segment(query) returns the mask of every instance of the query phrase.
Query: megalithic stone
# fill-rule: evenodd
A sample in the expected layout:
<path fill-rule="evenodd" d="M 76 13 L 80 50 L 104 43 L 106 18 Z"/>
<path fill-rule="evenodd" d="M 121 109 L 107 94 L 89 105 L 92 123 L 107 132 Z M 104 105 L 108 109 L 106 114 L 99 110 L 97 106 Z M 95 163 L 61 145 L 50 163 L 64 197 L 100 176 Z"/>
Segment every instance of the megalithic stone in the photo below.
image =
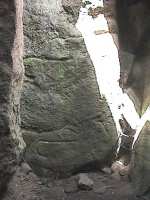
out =
<path fill-rule="evenodd" d="M 22 20 L 22 16 L 23 0 L 0 0 L 0 30 L 1 28 L 0 35 L 0 193 L 5 189 L 9 179 L 14 172 L 17 159 L 17 155 L 19 156 L 21 147 L 23 149 L 23 143 L 21 140 L 21 136 L 19 126 L 19 109 L 20 93 L 22 82 L 23 70 L 22 57 L 23 41 Z"/>
<path fill-rule="evenodd" d="M 119 56 L 121 68 L 120 85 L 122 88 L 129 96 L 133 102 L 138 113 L 141 117 L 143 115 L 150 103 L 150 88 L 149 73 L 150 75 L 149 58 L 150 54 L 149 53 L 150 40 L 149 38 L 150 28 L 149 21 L 150 17 L 149 10 L 149 5 L 148 1 L 139 1 L 139 3 L 134 4 L 130 6 L 128 5 L 127 1 L 116 0 L 116 7 L 117 11 L 116 18 L 118 26 L 119 49 Z"/>
<path fill-rule="evenodd" d="M 40 176 L 44 176 L 49 179 L 48 176 L 68 176 L 83 168 L 97 167 L 106 160 L 111 160 L 108 155 L 111 155 L 112 150 L 116 143 L 117 139 L 117 134 L 110 110 L 105 99 L 101 97 L 95 74 L 95 70 L 87 51 L 83 38 L 75 25 L 77 21 L 82 3 L 81 0 L 28 0 L 24 0 L 24 20 L 25 54 L 24 64 L 25 66 L 25 80 L 22 94 L 21 109 L 21 115 L 23 136 L 27 145 L 25 156 L 26 160 L 31 166 L 34 172 Z"/>
<path fill-rule="evenodd" d="M 136 142 L 134 148 L 134 158 L 132 162 L 133 164 L 131 172 L 131 176 L 133 185 L 135 190 L 135 193 L 141 196 L 145 194 L 150 198 L 149 186 L 150 184 L 150 159 L 149 155 L 150 149 L 150 121 L 147 121 L 144 126 L 137 141 Z"/>

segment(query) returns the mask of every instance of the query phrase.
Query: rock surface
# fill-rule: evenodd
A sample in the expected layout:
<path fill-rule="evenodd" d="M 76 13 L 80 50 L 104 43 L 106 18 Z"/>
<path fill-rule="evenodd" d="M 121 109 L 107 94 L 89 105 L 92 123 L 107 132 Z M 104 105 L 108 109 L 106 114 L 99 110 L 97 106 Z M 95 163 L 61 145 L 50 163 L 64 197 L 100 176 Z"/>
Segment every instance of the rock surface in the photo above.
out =
<path fill-rule="evenodd" d="M 7 183 L 14 171 L 16 163 L 16 154 L 19 155 L 22 147 L 23 149 L 21 138 L 20 140 L 19 117 L 19 109 L 20 91 L 22 83 L 23 68 L 22 61 L 22 53 L 23 49 L 22 46 L 23 41 L 22 37 L 23 33 L 22 24 L 22 16 L 23 12 L 22 7 L 22 0 L 0 0 L 0 27 L 1 31 L 0 36 L 0 66 L 1 64 L 0 71 L 0 196 L 2 196 L 1 192 L 5 189 Z"/>
<path fill-rule="evenodd" d="M 142 0 L 132 1 L 122 0 L 124 1 L 118 0 L 113 0 L 109 1 L 105 0 L 105 16 L 108 22 L 109 28 L 109 32 L 111 33 L 116 45 L 118 48 L 121 70 L 120 79 L 119 83 L 121 88 L 129 95 L 133 102 L 139 115 L 143 115 L 150 103 L 150 99 L 149 95 L 150 87 L 149 74 L 150 76 L 149 63 L 149 59 L 150 55 L 149 54 L 150 42 L 149 38 L 150 28 L 149 22 L 150 16 L 150 3 L 148 0 L 140 1 Z"/>
<path fill-rule="evenodd" d="M 112 173 L 111 168 L 107 167 L 103 167 L 105 168 L 101 169 L 102 172 L 106 174 L 111 174 Z"/>
<path fill-rule="evenodd" d="M 121 67 L 121 74 L 122 86 L 124 90 L 130 97 L 133 101 L 135 105 L 137 111 L 141 116 L 145 112 L 150 103 L 150 99 L 149 95 L 150 87 L 149 74 L 150 76 L 149 63 L 149 57 L 150 41 L 149 37 L 150 29 L 149 21 L 150 17 L 149 10 L 150 12 L 150 3 L 148 0 L 140 1 L 135 1 L 130 4 L 126 1 L 117 0 L 117 18 L 119 34 L 119 51 Z"/>
<path fill-rule="evenodd" d="M 149 156 L 150 148 L 150 122 L 148 121 L 147 121 L 141 132 L 137 142 L 136 143 L 135 147 L 134 160 L 134 164 L 132 167 L 131 175 L 135 191 L 138 195 L 148 195 L 149 198 L 148 199 L 150 198 L 150 192 L 149 188 L 150 182 L 150 160 Z"/>
<path fill-rule="evenodd" d="M 89 178 L 87 174 L 82 174 L 84 173 L 80 174 L 79 173 L 78 187 L 82 190 L 92 190 L 94 185 L 94 181 L 93 183 L 92 179 Z"/>
<path fill-rule="evenodd" d="M 24 174 L 30 174 L 28 173 L 32 172 L 32 170 L 30 166 L 26 163 L 22 163 L 21 166 L 21 170 L 22 170 Z"/>
<path fill-rule="evenodd" d="M 99 92 L 95 75 L 95 71 L 88 54 L 82 37 L 75 25 L 78 17 L 78 13 L 81 5 L 81 1 L 65 0 L 60 0 L 56 1 L 52 0 L 24 0 L 24 20 L 25 52 L 24 60 L 25 68 L 25 79 L 21 104 L 21 108 L 22 130 L 24 139 L 27 145 L 26 153 L 25 157 L 28 162 L 33 168 L 36 173 L 41 176 L 47 176 L 53 174 L 68 175 L 77 171 L 84 166 L 93 163 L 103 163 L 107 156 L 111 151 L 116 141 L 117 136 L 115 126 L 109 109 L 105 99 L 101 98 Z"/>

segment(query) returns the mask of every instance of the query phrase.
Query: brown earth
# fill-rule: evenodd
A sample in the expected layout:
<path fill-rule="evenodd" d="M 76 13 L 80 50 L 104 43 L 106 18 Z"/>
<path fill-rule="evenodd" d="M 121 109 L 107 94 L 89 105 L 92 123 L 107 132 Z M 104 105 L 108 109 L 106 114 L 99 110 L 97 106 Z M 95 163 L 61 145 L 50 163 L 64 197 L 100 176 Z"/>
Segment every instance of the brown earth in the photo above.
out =
<path fill-rule="evenodd" d="M 94 183 L 93 189 L 88 191 L 80 190 L 77 185 L 78 179 L 78 175 L 75 175 L 69 178 L 60 180 L 55 179 L 48 181 L 50 182 L 45 181 L 46 179 L 41 180 L 34 174 L 30 170 L 20 167 L 19 166 L 16 172 L 9 184 L 8 189 L 3 200 L 143 200 L 134 197 L 131 185 L 128 179 L 122 177 L 118 178 L 117 176 L 108 173 L 100 172 L 92 172 L 88 173 L 88 176 Z"/>

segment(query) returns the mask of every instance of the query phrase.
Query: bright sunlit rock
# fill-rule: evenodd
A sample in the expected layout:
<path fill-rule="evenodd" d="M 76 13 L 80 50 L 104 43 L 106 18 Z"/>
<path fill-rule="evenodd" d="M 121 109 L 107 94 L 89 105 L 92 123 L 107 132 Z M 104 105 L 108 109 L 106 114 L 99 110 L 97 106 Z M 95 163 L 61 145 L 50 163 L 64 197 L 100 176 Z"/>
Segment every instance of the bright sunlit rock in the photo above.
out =
<path fill-rule="evenodd" d="M 95 67 L 97 79 L 101 94 L 106 97 L 108 103 L 115 121 L 118 132 L 118 136 L 121 132 L 121 129 L 118 121 L 121 117 L 121 114 L 123 114 L 131 126 L 133 128 L 137 130 L 136 139 L 139 133 L 147 118 L 149 111 L 146 112 L 144 116 L 140 119 L 134 107 L 134 105 L 130 99 L 127 94 L 123 93 L 122 89 L 119 87 L 119 83 L 118 81 L 120 77 L 120 67 L 118 55 L 118 51 L 111 35 L 108 31 L 108 27 L 107 22 L 103 14 L 101 14 L 96 18 L 93 19 L 92 17 L 88 15 L 88 7 L 92 6 L 95 7 L 99 6 L 103 6 L 103 0 L 89 0 L 93 4 L 81 9 L 79 17 L 77 24 L 77 28 L 79 29 L 83 36 L 89 53 Z M 97 30 L 102 32 L 103 34 L 96 35 L 95 32 Z"/>

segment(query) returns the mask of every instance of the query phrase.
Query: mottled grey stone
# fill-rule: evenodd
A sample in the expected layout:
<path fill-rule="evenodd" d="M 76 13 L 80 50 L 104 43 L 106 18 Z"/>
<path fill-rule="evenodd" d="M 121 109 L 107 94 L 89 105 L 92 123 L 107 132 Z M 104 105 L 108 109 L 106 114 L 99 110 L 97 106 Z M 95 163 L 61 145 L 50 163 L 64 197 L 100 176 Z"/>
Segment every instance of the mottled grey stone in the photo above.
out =
<path fill-rule="evenodd" d="M 92 190 L 94 185 L 94 184 L 93 180 L 89 178 L 87 174 L 82 174 L 84 173 L 80 174 L 79 173 L 78 187 L 82 190 Z"/>
<path fill-rule="evenodd" d="M 22 7 L 22 0 L 1 0 L 0 3 L 0 64 L 0 196 L 2 197 L 2 193 L 6 188 L 8 182 L 14 172 L 16 164 L 16 159 L 17 161 L 16 154 L 18 157 L 21 150 L 22 140 L 20 140 L 19 117 L 19 108 L 20 92 L 22 80 L 22 73 L 20 73 L 23 68 L 22 61 L 22 56 L 21 52 L 23 51 L 22 45 L 23 41 L 22 37 L 23 33 L 22 24 L 22 17 L 23 12 Z"/>
<path fill-rule="evenodd" d="M 150 122 L 148 121 L 147 121 L 143 128 L 137 141 L 134 150 L 134 158 L 131 172 L 131 176 L 133 184 L 135 191 L 138 195 L 142 195 L 148 193 L 149 193 L 150 196 L 149 190 L 150 180 L 150 159 L 149 155 L 150 147 Z"/>
<path fill-rule="evenodd" d="M 95 71 L 86 49 L 83 38 L 75 25 L 78 17 L 78 13 L 82 2 L 70 0 L 59 1 L 47 0 L 26 0 L 24 3 L 24 20 L 25 52 L 24 60 L 25 70 L 25 75 L 21 106 L 22 132 L 27 146 L 25 158 L 33 168 L 36 173 L 42 176 L 47 176 L 50 174 L 55 174 L 68 175 L 78 170 L 83 166 L 95 162 L 103 162 L 111 151 L 116 141 L 117 136 L 115 127 L 110 110 L 105 100 L 100 97 L 99 91 L 95 75 Z"/>
<path fill-rule="evenodd" d="M 150 49 L 150 38 L 149 40 L 150 27 L 149 23 L 150 17 L 149 9 L 150 9 L 150 1 L 135 1 L 135 4 L 129 5 L 127 1 L 122 2 L 118 0 L 116 5 L 117 11 L 117 18 L 119 42 L 119 53 L 121 68 L 121 74 L 120 85 L 123 89 L 130 97 L 132 100 L 139 115 L 143 115 L 150 103 L 150 83 L 149 78 L 150 74 L 149 61 L 150 53 L 149 55 Z"/>

